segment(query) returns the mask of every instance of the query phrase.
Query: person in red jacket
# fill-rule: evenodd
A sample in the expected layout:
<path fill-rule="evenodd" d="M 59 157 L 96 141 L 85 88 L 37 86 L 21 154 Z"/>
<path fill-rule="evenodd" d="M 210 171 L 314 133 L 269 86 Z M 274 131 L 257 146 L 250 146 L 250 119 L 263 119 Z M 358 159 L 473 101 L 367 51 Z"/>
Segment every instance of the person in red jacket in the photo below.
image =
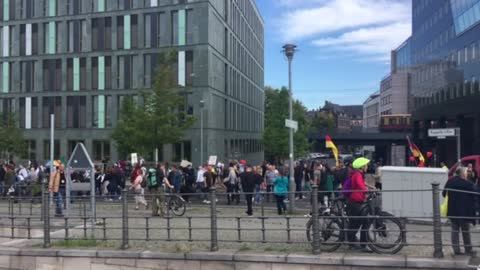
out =
<path fill-rule="evenodd" d="M 369 251 L 366 249 L 368 220 L 364 218 L 357 218 L 364 215 L 363 211 L 366 201 L 366 192 L 368 191 L 368 187 L 365 182 L 364 175 L 367 169 L 370 160 L 362 157 L 357 159 L 352 163 L 353 170 L 350 175 L 352 192 L 351 193 L 347 200 L 347 215 L 353 218 L 349 218 L 349 230 L 347 234 L 348 240 L 351 249 L 360 249 L 364 251 Z M 356 239 L 356 235 L 359 229 L 361 229 L 360 234 L 360 245 L 357 245 L 358 240 Z"/>

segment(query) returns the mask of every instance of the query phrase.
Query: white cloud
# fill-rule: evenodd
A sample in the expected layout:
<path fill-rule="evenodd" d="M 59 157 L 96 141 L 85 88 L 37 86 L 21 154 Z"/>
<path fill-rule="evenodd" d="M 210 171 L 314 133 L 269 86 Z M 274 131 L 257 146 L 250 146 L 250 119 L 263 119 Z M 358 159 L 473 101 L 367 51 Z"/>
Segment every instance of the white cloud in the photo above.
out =
<path fill-rule="evenodd" d="M 411 12 L 410 1 L 402 0 L 302 0 L 302 4 L 294 0 L 279 0 L 281 5 L 288 6 L 289 10 L 280 16 L 276 22 L 279 27 L 284 42 L 301 42 L 308 40 L 323 50 L 335 52 L 342 55 L 354 53 L 375 61 L 385 61 L 389 59 L 390 51 L 398 46 L 411 34 Z"/>
<path fill-rule="evenodd" d="M 383 26 L 375 27 L 368 27 L 346 32 L 336 37 L 329 37 L 317 39 L 312 42 L 315 45 L 319 47 L 325 47 L 345 53 L 356 53 L 361 55 L 370 56 L 380 61 L 389 59 L 389 52 L 399 46 L 404 39 L 410 35 L 410 25 L 405 23 L 396 23 Z"/>

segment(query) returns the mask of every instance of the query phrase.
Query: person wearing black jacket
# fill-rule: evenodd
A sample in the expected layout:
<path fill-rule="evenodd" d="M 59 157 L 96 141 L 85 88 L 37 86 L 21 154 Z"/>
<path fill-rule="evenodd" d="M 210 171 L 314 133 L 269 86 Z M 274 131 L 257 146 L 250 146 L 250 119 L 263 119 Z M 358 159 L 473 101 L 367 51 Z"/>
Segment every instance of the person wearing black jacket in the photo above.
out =
<path fill-rule="evenodd" d="M 252 216 L 253 214 L 252 204 L 253 198 L 253 193 L 255 189 L 256 179 L 256 177 L 254 173 L 253 174 L 252 166 L 248 165 L 245 172 L 241 174 L 240 179 L 241 177 L 241 182 L 242 188 L 245 193 L 245 197 L 247 202 L 247 212 L 246 212 L 248 216 Z"/>
<path fill-rule="evenodd" d="M 452 228 L 451 237 L 452 247 L 455 255 L 459 255 L 463 254 L 460 249 L 459 238 L 459 231 L 462 230 L 463 242 L 464 242 L 465 254 L 470 255 L 474 255 L 473 251 L 470 232 L 470 223 L 474 223 L 475 209 L 472 203 L 474 199 L 474 194 L 470 193 L 476 191 L 474 184 L 467 179 L 467 168 L 461 167 L 455 171 L 455 177 L 449 180 L 444 187 L 443 196 L 445 197 L 448 193 L 448 206 L 447 217 L 450 219 Z"/>
<path fill-rule="evenodd" d="M 297 162 L 295 167 L 294 170 L 294 179 L 296 187 L 295 199 L 303 199 L 302 186 L 303 175 L 304 171 L 304 167 L 303 163 L 299 162 Z"/>

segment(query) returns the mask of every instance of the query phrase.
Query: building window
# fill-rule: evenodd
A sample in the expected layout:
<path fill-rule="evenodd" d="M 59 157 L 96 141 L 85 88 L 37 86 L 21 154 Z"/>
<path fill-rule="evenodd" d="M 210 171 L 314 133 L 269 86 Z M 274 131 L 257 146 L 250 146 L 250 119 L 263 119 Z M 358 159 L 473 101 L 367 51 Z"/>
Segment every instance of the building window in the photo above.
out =
<path fill-rule="evenodd" d="M 86 33 L 86 20 L 76 20 L 72 21 L 68 21 L 67 24 L 67 32 L 68 38 L 67 42 L 68 46 L 68 52 L 78 52 L 83 51 L 85 50 L 85 46 L 84 42 L 83 37 Z"/>
<path fill-rule="evenodd" d="M 118 67 L 117 73 L 118 75 L 117 80 L 117 84 L 119 89 L 130 89 L 132 88 L 133 78 L 133 66 L 132 68 L 133 60 L 133 56 L 129 55 L 127 56 L 119 56 L 118 59 L 118 63 L 117 67 Z"/>
<path fill-rule="evenodd" d="M 35 62 L 33 61 L 21 61 L 20 64 L 20 91 L 29 93 L 34 91 L 35 75 L 34 77 L 35 71 Z"/>
<path fill-rule="evenodd" d="M 50 140 L 44 140 L 43 143 L 43 150 L 44 148 L 43 154 L 44 152 L 43 159 L 46 160 L 50 160 Z M 54 140 L 54 159 L 59 159 L 60 157 L 60 141 L 58 140 Z"/>
<path fill-rule="evenodd" d="M 93 143 L 93 157 L 95 161 L 100 161 L 109 160 L 110 156 L 110 142 L 108 141 L 100 141 L 94 140 Z"/>
<path fill-rule="evenodd" d="M 92 50 L 94 51 L 111 50 L 111 20 L 110 16 L 105 18 L 94 18 L 92 21 Z"/>
<path fill-rule="evenodd" d="M 57 128 L 61 128 L 61 117 L 59 116 L 63 115 L 61 97 L 43 97 L 43 106 L 42 110 L 43 120 L 43 128 L 50 128 L 50 114 L 54 114 L 58 117 L 55 117 L 55 127 Z"/>
<path fill-rule="evenodd" d="M 20 108 L 18 116 L 19 120 L 20 128 L 27 129 L 36 128 L 37 126 L 37 109 L 38 111 L 37 98 L 35 97 L 29 97 L 23 98 L 24 97 L 20 98 Z"/>
<path fill-rule="evenodd" d="M 68 97 L 67 98 L 67 128 L 85 128 L 86 126 L 86 97 L 82 96 L 70 96 Z"/>
<path fill-rule="evenodd" d="M 26 150 L 21 156 L 22 159 L 27 159 L 31 161 L 35 161 L 37 160 L 36 151 L 36 141 L 34 140 L 27 140 L 26 143 Z"/>
<path fill-rule="evenodd" d="M 117 48 L 119 49 L 123 49 L 124 47 L 124 16 L 117 16 Z"/>
<path fill-rule="evenodd" d="M 50 59 L 48 60 L 43 60 L 43 91 L 48 92 L 56 91 L 60 91 L 61 89 L 62 78 L 61 73 L 61 60 L 59 59 Z"/>
<path fill-rule="evenodd" d="M 113 101 L 112 96 L 99 95 L 92 97 L 92 126 L 96 128 L 108 128 L 112 127 L 112 121 L 111 114 L 113 110 L 111 109 L 113 104 L 112 101 Z"/>
<path fill-rule="evenodd" d="M 172 11 L 171 14 L 171 35 L 172 33 L 171 40 L 172 40 L 171 44 L 176 45 L 178 45 L 178 11 Z"/>

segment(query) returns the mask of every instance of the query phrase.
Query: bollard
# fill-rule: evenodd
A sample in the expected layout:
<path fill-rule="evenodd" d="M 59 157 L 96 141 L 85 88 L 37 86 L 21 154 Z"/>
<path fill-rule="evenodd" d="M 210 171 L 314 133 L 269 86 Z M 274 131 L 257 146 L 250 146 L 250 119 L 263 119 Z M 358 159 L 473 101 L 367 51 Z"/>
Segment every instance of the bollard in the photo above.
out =
<path fill-rule="evenodd" d="M 320 233 L 319 234 L 320 229 L 319 218 L 318 197 L 318 186 L 313 184 L 311 193 L 312 201 L 312 217 L 311 217 L 313 221 L 312 228 L 313 234 L 312 249 L 312 253 L 316 255 L 317 255 L 321 253 Z"/>
<path fill-rule="evenodd" d="M 216 193 L 215 195 L 216 190 L 215 187 L 211 187 L 209 191 L 210 191 L 211 212 L 211 246 L 210 250 L 213 251 L 218 251 L 218 247 L 217 228 L 217 222 L 216 201 Z"/>
<path fill-rule="evenodd" d="M 442 237 L 442 229 L 440 207 L 440 196 L 439 183 L 437 182 L 432 183 L 432 184 L 433 212 L 433 228 L 434 250 L 434 255 L 433 253 L 434 258 L 443 258 L 444 256 L 443 252 Z"/>
<path fill-rule="evenodd" d="M 128 197 L 128 192 L 125 188 L 123 191 L 122 189 L 122 244 L 121 249 L 125 250 L 129 248 L 128 239 L 128 200 L 127 195 Z"/>
<path fill-rule="evenodd" d="M 43 216 L 44 232 L 44 239 L 43 247 L 46 248 L 50 248 L 50 211 L 49 194 L 48 192 L 44 192 L 42 205 L 44 217 Z"/>

